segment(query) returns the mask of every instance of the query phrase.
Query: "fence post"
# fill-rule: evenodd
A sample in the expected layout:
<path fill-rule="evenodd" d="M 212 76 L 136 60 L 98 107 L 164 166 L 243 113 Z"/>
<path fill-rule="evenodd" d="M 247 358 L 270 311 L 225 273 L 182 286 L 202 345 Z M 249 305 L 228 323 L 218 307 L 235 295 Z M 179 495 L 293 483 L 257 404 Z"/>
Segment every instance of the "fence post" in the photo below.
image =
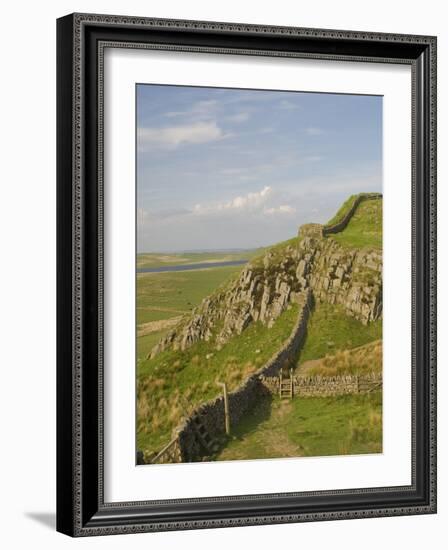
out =
<path fill-rule="evenodd" d="M 218 383 L 223 389 L 224 410 L 225 422 L 225 430 L 227 435 L 230 435 L 230 419 L 229 406 L 228 399 L 227 388 L 225 383 Z"/>

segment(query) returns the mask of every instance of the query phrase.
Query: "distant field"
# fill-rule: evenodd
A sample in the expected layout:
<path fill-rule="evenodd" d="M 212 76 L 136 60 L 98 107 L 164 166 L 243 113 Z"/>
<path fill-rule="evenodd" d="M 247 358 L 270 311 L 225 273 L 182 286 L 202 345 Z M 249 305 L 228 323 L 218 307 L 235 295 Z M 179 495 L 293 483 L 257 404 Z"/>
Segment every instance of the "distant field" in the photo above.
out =
<path fill-rule="evenodd" d="M 233 275 L 240 272 L 243 266 L 230 266 L 203 270 L 197 270 L 185 272 L 174 272 L 138 274 L 137 279 L 137 325 L 151 321 L 173 317 L 190 311 L 205 297 L 210 294 Z"/>
<path fill-rule="evenodd" d="M 232 430 L 233 437 L 218 456 L 216 460 L 230 460 L 308 456 L 321 456 L 376 453 L 382 452 L 382 402 L 381 391 L 373 394 L 352 395 L 333 397 L 295 399 L 288 401 L 282 401 L 278 398 L 263 401 Z"/>
<path fill-rule="evenodd" d="M 137 255 L 137 268 L 148 268 L 170 266 L 176 265 L 215 262 L 233 261 L 245 259 L 249 260 L 255 256 L 261 253 L 263 249 L 251 249 L 238 251 L 224 252 L 216 251 L 218 252 L 178 253 L 174 254 L 146 253 Z"/>
<path fill-rule="evenodd" d="M 241 270 L 244 266 L 232 266 L 184 272 L 137 274 L 137 329 L 139 330 L 147 323 L 176 318 L 190 311 L 223 283 Z M 137 354 L 138 360 L 142 360 L 168 329 L 163 329 L 137 338 Z"/>
<path fill-rule="evenodd" d="M 378 249 L 382 249 L 382 198 L 375 200 L 369 200 L 361 203 L 346 228 L 340 233 L 335 234 L 330 237 L 342 245 L 350 247 L 365 248 L 369 247 Z"/>

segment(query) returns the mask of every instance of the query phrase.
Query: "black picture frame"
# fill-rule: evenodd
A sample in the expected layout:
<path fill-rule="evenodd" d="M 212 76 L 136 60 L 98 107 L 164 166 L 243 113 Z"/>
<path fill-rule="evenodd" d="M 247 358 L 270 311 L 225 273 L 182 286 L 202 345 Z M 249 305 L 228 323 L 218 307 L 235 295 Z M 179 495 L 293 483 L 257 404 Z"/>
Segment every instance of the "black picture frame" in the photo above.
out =
<path fill-rule="evenodd" d="M 180 529 L 188 529 L 432 513 L 436 512 L 436 37 L 299 28 L 87 14 L 72 14 L 57 20 L 57 328 L 57 530 L 70 536 L 84 536 Z M 111 43 L 124 47 L 137 48 L 143 45 L 180 50 L 325 59 L 387 63 L 405 63 L 412 67 L 412 201 L 412 287 L 413 291 L 412 348 L 413 471 L 411 486 L 225 497 L 162 501 L 128 502 L 104 503 L 102 430 L 103 378 L 102 350 L 103 290 L 102 88 L 102 57 L 105 46 Z"/>

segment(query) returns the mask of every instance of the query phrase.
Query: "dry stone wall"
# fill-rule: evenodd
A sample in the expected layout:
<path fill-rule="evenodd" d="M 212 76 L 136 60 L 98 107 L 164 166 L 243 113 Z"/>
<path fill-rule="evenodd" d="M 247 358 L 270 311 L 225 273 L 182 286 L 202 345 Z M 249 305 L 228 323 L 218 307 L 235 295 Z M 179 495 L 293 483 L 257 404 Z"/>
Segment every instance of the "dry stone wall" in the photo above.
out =
<path fill-rule="evenodd" d="M 301 298 L 302 303 L 296 323 L 288 339 L 277 353 L 264 365 L 248 378 L 235 390 L 228 393 L 230 424 L 234 426 L 251 410 L 259 399 L 267 394 L 267 390 L 261 381 L 260 377 L 274 377 L 279 373 L 280 369 L 295 359 L 304 339 L 312 298 L 311 292 L 307 289 Z M 223 397 L 217 397 L 195 409 L 176 429 L 171 442 L 157 456 L 153 463 L 174 462 L 191 462 L 201 460 L 206 453 L 197 434 L 195 419 L 199 418 L 202 424 L 212 438 L 220 439 L 225 431 L 224 402 Z"/>
<path fill-rule="evenodd" d="M 354 375 L 325 377 L 320 376 L 308 377 L 301 377 L 297 376 L 293 377 L 294 397 L 320 397 L 364 393 L 380 389 L 382 385 L 382 375 L 373 373 L 366 375 L 358 376 Z M 264 376 L 260 378 L 263 385 L 270 393 L 278 394 L 279 390 L 279 376 L 273 377 Z"/>
<path fill-rule="evenodd" d="M 334 234 L 343 231 L 347 226 L 353 216 L 359 205 L 363 202 L 367 200 L 378 199 L 382 198 L 382 193 L 361 193 L 355 199 L 352 206 L 338 223 L 330 225 L 323 226 L 323 236 L 326 236 L 330 234 Z"/>

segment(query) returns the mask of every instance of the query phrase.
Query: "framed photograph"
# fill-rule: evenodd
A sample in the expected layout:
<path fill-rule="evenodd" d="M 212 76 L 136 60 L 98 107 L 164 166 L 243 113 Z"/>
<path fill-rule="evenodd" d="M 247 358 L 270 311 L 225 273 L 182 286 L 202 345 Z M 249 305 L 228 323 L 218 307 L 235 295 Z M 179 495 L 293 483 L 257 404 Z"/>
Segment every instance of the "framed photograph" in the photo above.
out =
<path fill-rule="evenodd" d="M 58 120 L 58 415 L 57 530 L 72 536 L 81 536 L 431 513 L 436 511 L 436 37 L 84 14 L 72 14 L 57 20 Z"/>

